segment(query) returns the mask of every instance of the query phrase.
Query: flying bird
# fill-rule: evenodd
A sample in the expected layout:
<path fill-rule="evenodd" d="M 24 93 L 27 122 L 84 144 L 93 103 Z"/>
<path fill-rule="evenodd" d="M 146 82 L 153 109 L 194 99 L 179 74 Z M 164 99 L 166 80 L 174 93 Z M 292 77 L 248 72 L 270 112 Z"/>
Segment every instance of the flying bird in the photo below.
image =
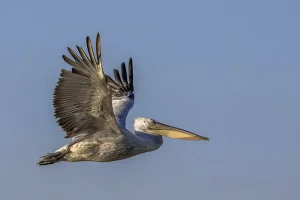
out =
<path fill-rule="evenodd" d="M 134 123 L 134 132 L 129 131 L 126 127 L 126 120 L 128 113 L 134 105 L 133 63 L 131 57 L 129 60 L 127 73 L 125 62 L 121 63 L 121 76 L 118 70 L 114 69 L 114 79 L 104 73 L 102 64 L 100 34 L 98 32 L 96 40 L 96 57 L 89 37 L 86 38 L 88 54 L 80 47 L 76 46 L 80 55 L 76 54 L 71 48 L 67 49 L 74 59 L 74 61 L 63 54 L 64 61 L 72 66 L 71 70 L 62 69 L 58 83 L 54 90 L 53 101 L 55 112 L 55 117 L 58 123 L 65 133 L 65 138 L 72 138 L 71 142 L 52 153 L 49 153 L 41 157 L 36 165 L 47 165 L 56 163 L 61 161 L 72 162 L 88 161 L 97 162 L 108 162 L 120 160 L 128 158 L 144 153 L 156 150 L 163 144 L 163 140 L 162 136 L 185 140 L 210 140 L 207 138 L 185 130 L 161 123 L 153 119 L 147 118 L 135 118 Z"/>

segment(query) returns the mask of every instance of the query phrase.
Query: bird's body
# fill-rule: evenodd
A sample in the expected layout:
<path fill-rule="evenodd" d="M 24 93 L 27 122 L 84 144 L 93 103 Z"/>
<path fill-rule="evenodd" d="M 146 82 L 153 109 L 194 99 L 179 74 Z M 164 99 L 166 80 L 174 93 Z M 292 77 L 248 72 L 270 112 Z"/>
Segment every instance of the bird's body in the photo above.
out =
<path fill-rule="evenodd" d="M 73 138 L 70 143 L 62 147 L 53 153 L 49 153 L 42 157 L 37 164 L 42 165 L 52 164 L 60 161 L 75 162 L 86 161 L 99 162 L 109 162 L 129 158 L 147 152 L 153 151 L 159 148 L 163 143 L 162 136 L 186 140 L 208 140 L 208 138 L 200 136 L 182 129 L 166 125 L 149 118 L 136 118 L 134 122 L 134 133 L 129 131 L 126 127 L 126 122 L 127 114 L 134 105 L 133 68 L 132 60 L 130 57 L 128 68 L 128 79 L 125 63 L 121 64 L 121 77 L 118 70 L 114 70 L 115 81 L 103 72 L 102 63 L 100 41 L 100 36 L 98 32 L 96 46 L 96 59 L 89 36 L 87 39 L 87 46 L 89 58 L 81 47 L 76 46 L 82 58 L 80 58 L 72 49 L 68 48 L 75 61 L 72 60 L 65 56 L 63 58 L 72 68 L 71 72 L 63 69 L 58 84 L 55 89 L 54 94 L 53 103 L 55 110 L 55 116 L 66 134 L 65 138 Z"/>
<path fill-rule="evenodd" d="M 76 162 L 82 161 L 103 162 L 108 162 L 120 160 L 132 157 L 142 153 L 153 151 L 159 148 L 162 144 L 162 137 L 157 136 L 144 137 L 138 136 L 125 129 L 124 130 L 124 135 L 122 135 L 115 137 L 104 136 L 96 137 L 79 138 L 77 143 L 76 140 L 69 144 L 57 150 L 56 152 L 67 152 L 61 160 L 61 161 Z M 144 134 L 142 133 L 136 133 L 139 134 Z M 102 135 L 101 133 L 98 135 Z"/>

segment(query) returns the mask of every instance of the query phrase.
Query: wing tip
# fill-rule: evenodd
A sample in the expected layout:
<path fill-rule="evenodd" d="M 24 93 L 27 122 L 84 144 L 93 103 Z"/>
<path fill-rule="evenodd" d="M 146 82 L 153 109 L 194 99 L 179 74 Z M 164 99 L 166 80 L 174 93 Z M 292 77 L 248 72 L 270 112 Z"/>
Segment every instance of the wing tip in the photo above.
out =
<path fill-rule="evenodd" d="M 133 78 L 133 61 L 131 56 L 129 59 L 128 69 L 129 73 L 129 86 L 132 91 L 134 91 Z"/>
<path fill-rule="evenodd" d="M 89 42 L 91 41 L 90 36 L 86 36 L 86 41 Z"/>

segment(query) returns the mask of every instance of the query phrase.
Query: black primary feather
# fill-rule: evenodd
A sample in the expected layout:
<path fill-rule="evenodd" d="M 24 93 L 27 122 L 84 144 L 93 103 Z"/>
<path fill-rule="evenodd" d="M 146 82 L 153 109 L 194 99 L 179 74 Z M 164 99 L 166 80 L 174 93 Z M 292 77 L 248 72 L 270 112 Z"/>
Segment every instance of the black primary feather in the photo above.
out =
<path fill-rule="evenodd" d="M 129 72 L 127 75 L 126 64 L 123 62 L 121 65 L 121 77 L 120 75 L 119 70 L 115 69 L 113 71 L 114 76 L 114 80 L 109 76 L 107 74 L 108 80 L 108 82 L 111 87 L 112 91 L 112 96 L 115 97 L 128 97 L 132 99 L 134 99 L 134 93 L 133 95 L 134 90 L 133 83 L 133 69 L 132 58 L 129 59 L 128 72 Z"/>

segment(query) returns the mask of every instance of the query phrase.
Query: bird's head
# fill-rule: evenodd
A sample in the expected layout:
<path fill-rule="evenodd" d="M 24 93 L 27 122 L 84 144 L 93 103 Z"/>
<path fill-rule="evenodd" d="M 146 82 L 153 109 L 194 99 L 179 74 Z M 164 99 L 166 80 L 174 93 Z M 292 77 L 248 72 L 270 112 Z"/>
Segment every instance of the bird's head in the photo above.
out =
<path fill-rule="evenodd" d="M 135 131 L 140 132 L 148 133 L 149 134 L 165 136 L 171 138 L 179 139 L 184 140 L 209 140 L 209 138 L 201 136 L 191 132 L 175 127 L 161 123 L 153 119 L 147 118 L 135 118 L 134 125 L 134 127 Z"/>

